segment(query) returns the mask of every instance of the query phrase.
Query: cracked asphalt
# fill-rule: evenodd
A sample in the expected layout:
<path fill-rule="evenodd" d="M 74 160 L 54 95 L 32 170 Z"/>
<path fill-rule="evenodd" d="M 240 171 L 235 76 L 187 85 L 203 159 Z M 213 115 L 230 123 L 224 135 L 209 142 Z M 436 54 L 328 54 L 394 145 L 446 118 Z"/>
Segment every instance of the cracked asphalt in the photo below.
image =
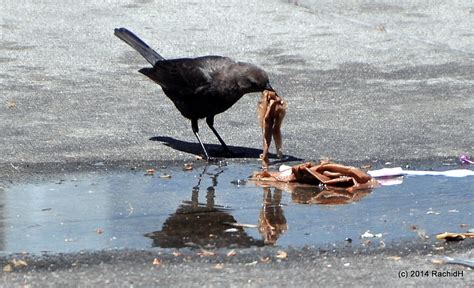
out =
<path fill-rule="evenodd" d="M 136 71 L 148 63 L 112 34 L 115 27 L 128 27 L 166 58 L 189 57 L 215 54 L 257 64 L 269 73 L 273 87 L 290 103 L 282 130 L 285 153 L 301 160 L 316 160 L 323 157 L 348 163 L 424 163 L 435 166 L 454 160 L 462 153 L 473 153 L 474 93 L 474 32 L 474 6 L 472 1 L 352 1 L 341 3 L 321 0 L 283 1 L 126 0 L 112 1 L 21 1 L 3 0 L 0 14 L 0 187 L 32 176 L 59 170 L 95 169 L 93 163 L 102 162 L 130 166 L 140 163 L 187 162 L 200 153 L 188 120 L 184 119 L 156 85 Z M 388 251 L 360 251 L 322 252 L 316 248 L 294 250 L 285 260 L 274 258 L 276 248 L 243 249 L 232 261 L 223 256 L 215 261 L 192 256 L 187 260 L 174 260 L 169 250 L 131 251 L 101 251 L 88 253 L 29 258 L 29 266 L 1 276 L 2 286 L 202 286 L 344 286 L 356 284 L 362 286 L 421 286 L 444 285 L 463 286 L 472 283 L 472 271 L 462 266 L 436 265 L 429 260 L 434 256 L 448 255 L 472 258 L 472 242 L 446 246 L 443 251 L 414 243 Z M 261 144 L 256 116 L 257 94 L 245 96 L 228 111 L 216 117 L 216 128 L 231 148 L 243 153 L 243 158 L 228 161 L 256 161 Z M 398 279 L 398 271 L 415 270 L 464 270 L 464 277 Z M 201 123 L 201 135 L 205 143 L 218 144 L 211 131 Z M 3 265 L 19 255 L 9 255 L 0 259 Z M 163 265 L 151 265 L 153 258 L 164 258 Z M 261 262 L 261 257 L 271 257 L 270 263 Z M 386 257 L 402 254 L 400 260 Z"/>

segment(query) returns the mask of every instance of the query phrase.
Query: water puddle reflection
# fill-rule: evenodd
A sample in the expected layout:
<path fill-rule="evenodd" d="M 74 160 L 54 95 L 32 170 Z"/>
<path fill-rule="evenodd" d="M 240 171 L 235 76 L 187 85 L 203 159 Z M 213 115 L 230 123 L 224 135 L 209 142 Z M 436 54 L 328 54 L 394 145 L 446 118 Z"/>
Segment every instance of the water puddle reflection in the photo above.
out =
<path fill-rule="evenodd" d="M 145 171 L 115 171 L 58 175 L 41 182 L 33 183 L 18 183 L 0 190 L 0 251 L 4 254 L 20 252 L 38 253 L 47 252 L 53 253 L 118 248 L 139 248 L 162 247 L 168 248 L 195 247 L 211 248 L 274 245 L 286 246 L 325 245 L 336 243 L 348 244 L 344 239 L 351 239 L 351 245 L 362 245 L 365 239 L 360 237 L 368 230 L 375 235 L 382 235 L 378 240 L 395 241 L 402 239 L 416 239 L 421 234 L 430 236 L 443 231 L 459 231 L 471 228 L 473 208 L 472 188 L 474 184 L 474 177 L 455 178 L 431 176 L 406 177 L 400 185 L 382 186 L 373 190 L 361 190 L 354 193 L 324 190 L 314 186 L 276 187 L 269 185 L 259 186 L 246 179 L 260 168 L 256 165 L 235 163 L 224 166 L 197 166 L 193 169 L 184 171 L 181 167 L 157 167 L 154 176 L 145 176 Z M 172 178 L 163 178 L 158 175 L 168 174 Z"/>

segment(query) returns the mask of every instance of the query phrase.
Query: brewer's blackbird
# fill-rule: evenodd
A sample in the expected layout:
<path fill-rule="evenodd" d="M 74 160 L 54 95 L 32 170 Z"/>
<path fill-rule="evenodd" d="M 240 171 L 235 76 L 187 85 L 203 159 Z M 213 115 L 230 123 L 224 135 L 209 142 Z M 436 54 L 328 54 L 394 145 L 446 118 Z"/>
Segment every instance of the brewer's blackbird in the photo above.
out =
<path fill-rule="evenodd" d="M 139 71 L 161 86 L 163 91 L 181 113 L 185 117 L 191 120 L 192 129 L 204 152 L 206 159 L 210 159 L 207 151 L 199 136 L 198 119 L 206 118 L 206 122 L 221 144 L 225 152 L 232 154 L 214 127 L 214 116 L 227 110 L 246 93 L 261 92 L 265 90 L 274 91 L 270 85 L 267 73 L 255 65 L 243 62 L 237 62 L 229 58 L 220 56 L 206 56 L 194 58 L 165 59 L 130 31 L 125 28 L 118 28 L 113 32 L 116 36 L 128 44 L 143 56 L 154 68 L 141 68 Z"/>

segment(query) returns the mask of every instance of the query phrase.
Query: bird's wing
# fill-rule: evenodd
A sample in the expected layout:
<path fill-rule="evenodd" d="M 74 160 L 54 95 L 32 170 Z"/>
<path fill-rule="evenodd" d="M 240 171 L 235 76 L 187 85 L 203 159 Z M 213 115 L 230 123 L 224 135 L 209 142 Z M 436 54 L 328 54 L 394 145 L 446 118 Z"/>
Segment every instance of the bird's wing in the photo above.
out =
<path fill-rule="evenodd" d="M 192 59 L 188 58 L 175 59 L 165 60 L 157 62 L 153 68 L 139 70 L 144 74 L 162 86 L 164 90 L 175 92 L 176 96 L 185 97 L 190 97 L 201 92 L 211 90 L 215 84 L 215 79 L 218 69 L 224 62 L 233 61 L 225 57 L 213 56 L 207 56 Z"/>

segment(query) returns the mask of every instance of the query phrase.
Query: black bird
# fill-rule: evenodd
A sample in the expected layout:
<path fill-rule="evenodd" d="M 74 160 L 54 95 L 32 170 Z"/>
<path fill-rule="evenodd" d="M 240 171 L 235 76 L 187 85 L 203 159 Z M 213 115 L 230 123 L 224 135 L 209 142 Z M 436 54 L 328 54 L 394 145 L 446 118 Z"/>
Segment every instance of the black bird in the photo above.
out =
<path fill-rule="evenodd" d="M 203 150 L 207 160 L 210 159 L 206 149 L 198 133 L 198 119 L 206 118 L 206 122 L 218 139 L 226 153 L 232 154 L 214 127 L 214 116 L 227 110 L 246 93 L 259 92 L 266 90 L 274 91 L 270 85 L 267 73 L 260 68 L 252 64 L 241 62 L 237 62 L 229 58 L 220 56 L 206 56 L 194 58 L 165 59 L 130 31 L 125 28 L 116 28 L 114 34 L 141 54 L 154 68 L 141 68 L 139 72 L 145 75 L 162 87 L 163 91 L 181 113 L 185 117 L 191 120 L 192 129 Z"/>

